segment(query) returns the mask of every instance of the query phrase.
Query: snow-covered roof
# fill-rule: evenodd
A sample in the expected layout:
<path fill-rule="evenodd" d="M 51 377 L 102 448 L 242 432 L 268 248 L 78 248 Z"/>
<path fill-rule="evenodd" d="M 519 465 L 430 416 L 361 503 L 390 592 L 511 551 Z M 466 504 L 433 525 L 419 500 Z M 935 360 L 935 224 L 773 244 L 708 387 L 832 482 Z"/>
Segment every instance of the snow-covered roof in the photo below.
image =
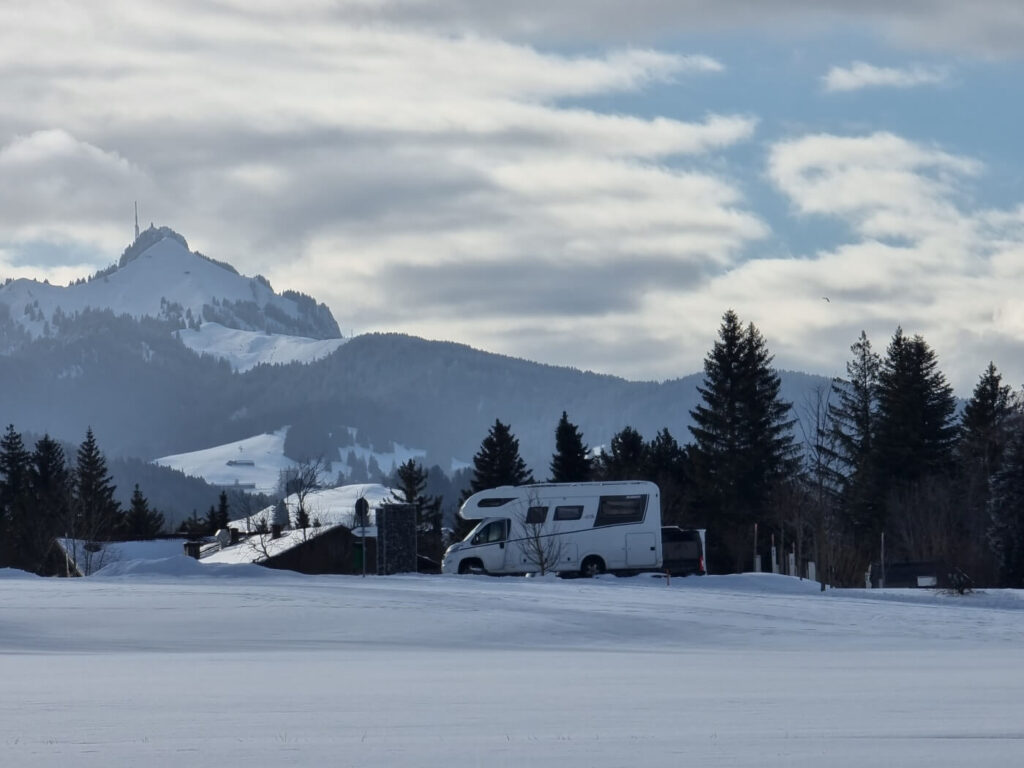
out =
<path fill-rule="evenodd" d="M 270 538 L 269 534 L 244 540 L 203 557 L 202 563 L 245 563 L 258 562 L 282 553 L 313 537 L 340 526 L 350 529 L 358 536 L 376 537 L 376 512 L 382 504 L 396 501 L 398 496 L 395 490 L 379 484 L 355 484 L 311 492 L 305 499 L 305 506 L 311 522 L 320 522 L 319 526 L 303 530 L 285 529 L 277 540 Z M 268 507 L 248 517 L 231 521 L 229 525 L 244 534 L 257 530 L 262 518 L 268 527 L 272 524 L 274 508 Z M 365 498 L 369 504 L 368 524 L 365 530 L 356 525 L 355 503 L 360 498 Z M 285 499 L 290 519 L 293 524 L 298 507 L 298 497 L 293 494 Z"/>

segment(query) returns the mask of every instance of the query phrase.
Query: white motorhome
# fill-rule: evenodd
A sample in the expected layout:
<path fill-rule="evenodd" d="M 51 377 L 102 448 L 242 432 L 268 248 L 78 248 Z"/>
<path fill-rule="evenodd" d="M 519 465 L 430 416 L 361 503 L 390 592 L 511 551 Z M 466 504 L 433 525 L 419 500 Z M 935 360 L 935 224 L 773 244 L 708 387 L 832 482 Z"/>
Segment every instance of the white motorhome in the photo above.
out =
<path fill-rule="evenodd" d="M 643 481 L 556 483 L 500 487 L 476 493 L 466 500 L 458 514 L 465 520 L 480 520 L 463 541 L 451 545 L 444 555 L 442 570 L 446 573 L 520 574 L 541 572 L 572 573 L 591 576 L 607 571 L 627 572 L 659 569 L 662 564 L 661 518 L 659 489 L 655 484 Z"/>

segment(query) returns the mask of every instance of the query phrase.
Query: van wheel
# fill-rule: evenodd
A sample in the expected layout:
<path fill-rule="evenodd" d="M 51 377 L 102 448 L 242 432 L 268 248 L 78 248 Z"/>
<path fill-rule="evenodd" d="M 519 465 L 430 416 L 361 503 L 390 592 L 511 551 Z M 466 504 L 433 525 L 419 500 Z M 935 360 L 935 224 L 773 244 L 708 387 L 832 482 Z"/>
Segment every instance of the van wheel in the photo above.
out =
<path fill-rule="evenodd" d="M 585 578 L 592 578 L 605 572 L 605 565 L 601 558 L 595 556 L 591 556 L 584 559 L 581 565 L 580 571 L 580 575 Z"/>
<path fill-rule="evenodd" d="M 462 561 L 459 566 L 458 573 L 463 575 L 470 574 L 485 574 L 486 572 L 479 560 L 474 559 Z"/>

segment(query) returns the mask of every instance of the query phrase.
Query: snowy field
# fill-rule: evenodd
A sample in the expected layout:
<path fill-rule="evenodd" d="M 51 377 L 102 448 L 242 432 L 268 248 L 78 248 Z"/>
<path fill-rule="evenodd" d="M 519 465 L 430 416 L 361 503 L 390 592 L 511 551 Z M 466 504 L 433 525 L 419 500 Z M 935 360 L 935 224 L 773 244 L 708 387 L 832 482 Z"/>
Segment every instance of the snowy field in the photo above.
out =
<path fill-rule="evenodd" d="M 575 766 L 1004 766 L 1024 760 L 1024 600 L 1014 591 L 955 597 L 908 591 L 835 591 L 822 596 L 814 584 L 765 575 L 662 580 L 646 577 L 584 581 L 462 576 L 310 577 L 240 565 L 206 565 L 179 556 L 163 560 L 119 562 L 89 580 L 42 579 L 0 570 L 0 764 L 13 767 L 166 766 L 465 766 L 549 768 Z"/>

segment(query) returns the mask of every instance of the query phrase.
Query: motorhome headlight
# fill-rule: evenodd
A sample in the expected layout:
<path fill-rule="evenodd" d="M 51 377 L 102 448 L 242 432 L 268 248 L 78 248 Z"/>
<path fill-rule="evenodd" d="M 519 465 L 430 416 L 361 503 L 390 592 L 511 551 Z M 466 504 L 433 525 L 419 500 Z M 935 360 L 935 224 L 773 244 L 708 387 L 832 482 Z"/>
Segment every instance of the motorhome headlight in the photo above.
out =
<path fill-rule="evenodd" d="M 454 553 L 458 551 L 462 548 L 462 542 L 458 542 L 454 543 L 448 547 L 445 553 L 445 557 L 447 557 Z"/>

